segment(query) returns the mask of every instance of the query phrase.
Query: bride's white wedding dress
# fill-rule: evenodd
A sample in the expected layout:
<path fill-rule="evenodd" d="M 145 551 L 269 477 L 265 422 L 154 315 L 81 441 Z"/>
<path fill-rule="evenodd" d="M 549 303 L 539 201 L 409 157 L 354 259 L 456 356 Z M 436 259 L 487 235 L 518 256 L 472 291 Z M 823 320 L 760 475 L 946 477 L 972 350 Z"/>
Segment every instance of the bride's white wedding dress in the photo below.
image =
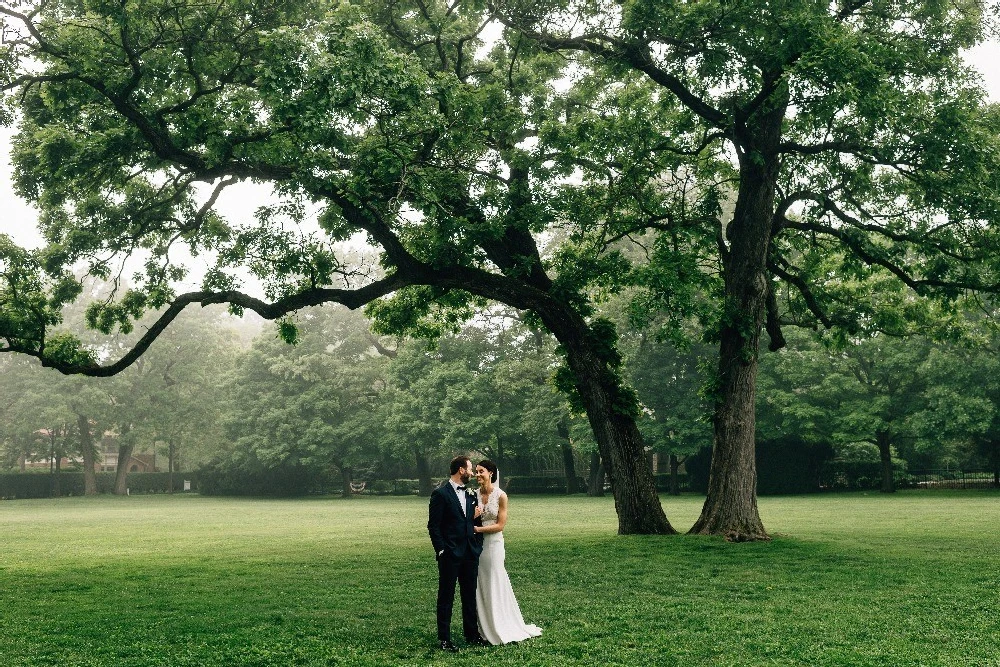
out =
<path fill-rule="evenodd" d="M 520 641 L 542 635 L 542 630 L 538 626 L 525 624 L 505 568 L 505 550 L 502 532 L 484 533 L 483 551 L 480 558 L 477 587 L 477 609 L 479 629 L 482 637 L 494 645 Z M 491 526 L 497 523 L 501 490 L 497 487 L 493 489 L 482 509 L 482 526 Z"/>

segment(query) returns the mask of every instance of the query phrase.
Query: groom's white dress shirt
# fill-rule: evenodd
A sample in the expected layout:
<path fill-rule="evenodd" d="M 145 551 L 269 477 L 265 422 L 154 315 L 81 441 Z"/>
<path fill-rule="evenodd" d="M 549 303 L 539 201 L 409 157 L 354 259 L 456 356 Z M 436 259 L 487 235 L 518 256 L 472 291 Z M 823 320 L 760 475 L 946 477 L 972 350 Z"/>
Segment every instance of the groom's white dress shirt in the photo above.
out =
<path fill-rule="evenodd" d="M 464 516 L 466 513 L 465 497 L 464 499 L 465 492 L 464 489 L 460 489 L 458 484 L 452 480 L 448 480 L 457 496 L 461 508 Z"/>

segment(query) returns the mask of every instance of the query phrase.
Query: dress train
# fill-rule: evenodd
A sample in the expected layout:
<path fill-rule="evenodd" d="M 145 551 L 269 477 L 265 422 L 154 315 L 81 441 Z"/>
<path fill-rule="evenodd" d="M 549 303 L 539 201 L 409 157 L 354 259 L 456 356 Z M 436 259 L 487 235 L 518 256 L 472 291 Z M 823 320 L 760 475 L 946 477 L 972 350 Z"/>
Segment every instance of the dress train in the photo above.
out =
<path fill-rule="evenodd" d="M 505 550 L 503 533 L 485 533 L 483 551 L 480 558 L 476 597 L 479 629 L 481 636 L 494 645 L 516 642 L 542 635 L 542 630 L 537 625 L 525 624 L 505 567 Z M 496 525 L 501 489 L 495 488 L 483 507 L 483 526 Z"/>

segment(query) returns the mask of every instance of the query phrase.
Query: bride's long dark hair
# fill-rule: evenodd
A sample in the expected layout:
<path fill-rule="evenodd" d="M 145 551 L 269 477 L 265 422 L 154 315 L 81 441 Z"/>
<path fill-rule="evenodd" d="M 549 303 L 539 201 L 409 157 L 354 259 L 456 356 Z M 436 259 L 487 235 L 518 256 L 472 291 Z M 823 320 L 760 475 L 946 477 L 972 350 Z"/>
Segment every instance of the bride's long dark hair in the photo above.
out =
<path fill-rule="evenodd" d="M 496 483 L 498 478 L 498 468 L 496 464 L 489 460 L 479 461 L 477 465 L 481 466 L 489 471 L 491 479 L 491 483 Z"/>

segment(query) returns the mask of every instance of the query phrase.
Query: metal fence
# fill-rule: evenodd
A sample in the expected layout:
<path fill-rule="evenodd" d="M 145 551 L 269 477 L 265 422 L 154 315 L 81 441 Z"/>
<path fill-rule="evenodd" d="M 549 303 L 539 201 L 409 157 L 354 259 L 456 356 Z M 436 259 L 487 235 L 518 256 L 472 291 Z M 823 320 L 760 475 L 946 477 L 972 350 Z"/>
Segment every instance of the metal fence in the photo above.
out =
<path fill-rule="evenodd" d="M 997 488 L 997 482 L 994 472 L 990 471 L 923 470 L 901 473 L 897 473 L 895 480 L 898 488 L 937 489 L 980 489 Z"/>
<path fill-rule="evenodd" d="M 980 470 L 937 469 L 908 469 L 896 467 L 893 472 L 894 487 L 898 489 L 978 489 L 999 488 L 994 471 Z M 826 491 L 876 490 L 881 489 L 882 479 L 881 463 L 876 462 L 828 461 L 822 466 L 819 476 L 819 489 Z"/>

